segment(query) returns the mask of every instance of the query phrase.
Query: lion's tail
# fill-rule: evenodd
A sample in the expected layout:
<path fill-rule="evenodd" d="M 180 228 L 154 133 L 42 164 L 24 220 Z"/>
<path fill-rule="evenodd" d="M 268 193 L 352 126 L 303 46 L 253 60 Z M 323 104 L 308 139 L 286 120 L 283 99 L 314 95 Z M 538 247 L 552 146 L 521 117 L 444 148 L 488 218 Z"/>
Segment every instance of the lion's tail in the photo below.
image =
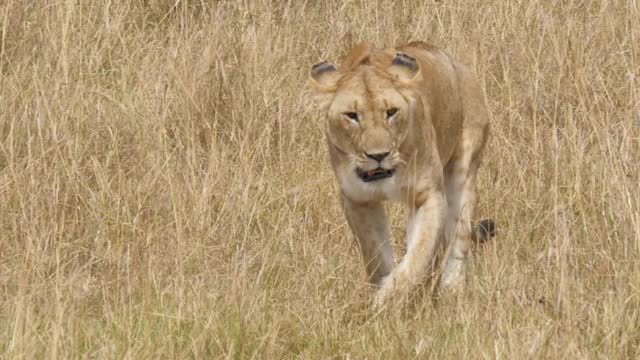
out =
<path fill-rule="evenodd" d="M 472 233 L 472 238 L 475 243 L 481 244 L 487 241 L 491 238 L 495 236 L 495 221 L 491 219 L 485 219 L 478 222 L 475 227 Z"/>

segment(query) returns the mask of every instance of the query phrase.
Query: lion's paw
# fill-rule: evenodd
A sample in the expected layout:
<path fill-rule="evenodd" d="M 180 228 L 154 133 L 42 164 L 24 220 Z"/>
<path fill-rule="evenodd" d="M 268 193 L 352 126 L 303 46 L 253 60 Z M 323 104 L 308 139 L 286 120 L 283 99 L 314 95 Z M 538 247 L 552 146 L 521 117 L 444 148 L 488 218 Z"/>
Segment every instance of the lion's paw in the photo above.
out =
<path fill-rule="evenodd" d="M 456 289 L 461 288 L 465 284 L 466 276 L 466 272 L 465 263 L 464 259 L 449 258 L 446 263 L 445 267 L 440 277 L 439 286 L 442 289 Z"/>
<path fill-rule="evenodd" d="M 401 296 L 408 290 L 410 282 L 405 272 L 400 268 L 396 268 L 382 280 L 380 287 L 374 295 L 372 306 L 375 311 L 380 311 L 391 301 Z"/>

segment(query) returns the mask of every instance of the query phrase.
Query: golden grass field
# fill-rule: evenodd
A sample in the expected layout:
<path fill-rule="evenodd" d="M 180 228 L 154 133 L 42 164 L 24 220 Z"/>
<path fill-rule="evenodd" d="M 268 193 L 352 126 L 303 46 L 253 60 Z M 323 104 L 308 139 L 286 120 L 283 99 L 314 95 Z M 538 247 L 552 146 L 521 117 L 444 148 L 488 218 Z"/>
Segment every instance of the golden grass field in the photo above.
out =
<path fill-rule="evenodd" d="M 130 359 L 291 358 L 405 359 L 640 358 L 640 3 L 636 1 L 479 1 L 142 1 L 2 0 L 0 12 L 0 359 L 126 358 Z M 479 176 L 477 218 L 491 218 L 497 221 L 497 236 L 484 246 L 474 246 L 467 289 L 462 292 L 429 294 L 411 307 L 374 315 L 367 309 L 368 293 L 362 260 L 341 212 L 323 133 L 323 118 L 304 90 L 310 65 L 322 60 L 338 61 L 350 45 L 364 40 L 390 47 L 411 40 L 429 40 L 476 70 L 485 91 L 492 122 L 492 135 Z M 404 209 L 389 205 L 396 259 L 403 253 Z"/>

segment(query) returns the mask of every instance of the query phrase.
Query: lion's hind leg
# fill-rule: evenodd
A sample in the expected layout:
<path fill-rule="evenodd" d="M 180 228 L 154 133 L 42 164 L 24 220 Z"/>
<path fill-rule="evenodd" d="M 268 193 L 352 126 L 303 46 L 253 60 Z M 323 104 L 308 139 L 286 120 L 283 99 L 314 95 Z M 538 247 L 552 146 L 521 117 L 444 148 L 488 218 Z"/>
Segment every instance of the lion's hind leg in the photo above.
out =
<path fill-rule="evenodd" d="M 489 120 L 483 94 L 478 82 L 469 70 L 460 64 L 456 64 L 461 86 L 461 94 L 463 101 L 463 127 L 461 140 L 452 158 L 444 168 L 444 178 L 448 209 L 447 218 L 445 222 L 445 238 L 447 242 L 447 250 L 445 256 L 445 263 L 440 280 L 440 287 L 444 288 L 462 285 L 466 279 L 465 261 L 468 254 L 472 237 L 474 233 L 471 222 L 476 201 L 476 175 L 481 162 L 483 152 L 488 138 L 489 128 Z M 493 229 L 488 229 L 488 236 Z"/>
<path fill-rule="evenodd" d="M 440 288 L 458 287 L 463 284 L 466 278 L 465 260 L 469 251 L 472 232 L 471 220 L 476 199 L 475 188 L 475 174 L 478 167 L 473 168 L 469 161 L 464 161 L 464 158 L 447 165 L 445 169 L 445 185 L 448 208 L 445 224 L 445 237 L 447 245 L 445 256 L 445 262 L 440 279 Z"/>
<path fill-rule="evenodd" d="M 465 262 L 470 248 L 472 238 L 477 237 L 478 233 L 473 227 L 472 220 L 476 202 L 476 177 L 481 160 L 486 141 L 486 131 L 477 131 L 467 128 L 463 133 L 462 140 L 452 159 L 445 167 L 444 174 L 445 189 L 448 209 L 445 223 L 444 234 L 447 246 L 445 257 L 445 262 L 440 279 L 440 288 L 458 287 L 463 284 L 466 278 Z M 489 237 L 494 227 L 486 224 Z"/>

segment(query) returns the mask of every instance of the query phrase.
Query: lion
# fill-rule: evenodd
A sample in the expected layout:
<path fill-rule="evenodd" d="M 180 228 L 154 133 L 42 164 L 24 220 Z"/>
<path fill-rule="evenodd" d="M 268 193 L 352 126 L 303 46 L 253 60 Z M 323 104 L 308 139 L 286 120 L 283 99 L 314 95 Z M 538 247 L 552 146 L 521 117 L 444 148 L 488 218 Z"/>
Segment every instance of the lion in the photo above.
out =
<path fill-rule="evenodd" d="M 435 267 L 438 250 L 442 243 L 446 244 L 439 282 L 441 288 L 457 288 L 465 284 L 466 274 L 465 264 L 475 232 L 472 225 L 473 208 L 476 202 L 476 177 L 489 134 L 489 118 L 483 93 L 475 75 L 466 67 L 435 46 L 422 42 L 412 42 L 396 48 L 376 49 L 370 44 L 360 44 L 351 50 L 338 68 L 324 61 L 312 66 L 309 82 L 310 90 L 320 109 L 326 115 L 325 132 L 331 165 L 340 188 L 340 200 L 347 221 L 358 243 L 365 265 L 368 281 L 374 290 L 373 307 L 381 309 L 390 299 L 405 296 L 416 285 L 424 282 Z M 401 261 L 394 267 L 387 220 L 382 201 L 399 201 L 406 205 L 408 212 L 406 231 L 407 250 Z M 493 232 L 493 223 L 485 223 L 485 227 Z"/>

